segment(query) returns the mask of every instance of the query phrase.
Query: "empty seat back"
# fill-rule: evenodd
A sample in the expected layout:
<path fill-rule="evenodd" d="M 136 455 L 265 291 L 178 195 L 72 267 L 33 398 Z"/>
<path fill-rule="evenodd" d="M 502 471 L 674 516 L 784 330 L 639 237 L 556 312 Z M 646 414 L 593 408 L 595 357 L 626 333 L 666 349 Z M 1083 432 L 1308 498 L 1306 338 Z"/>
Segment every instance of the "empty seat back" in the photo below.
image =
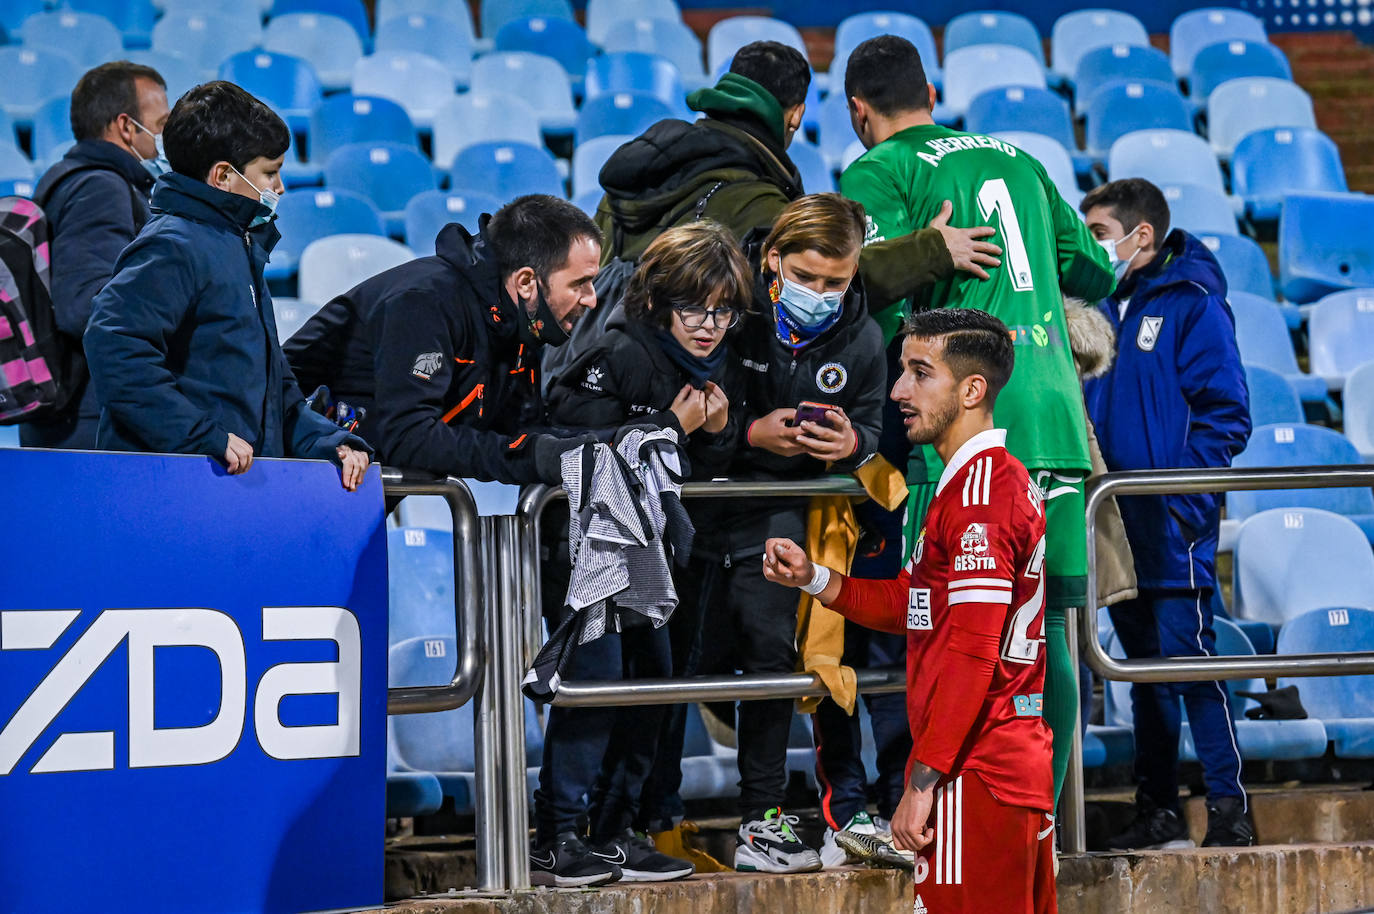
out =
<path fill-rule="evenodd" d="M 1276 654 L 1342 654 L 1374 650 L 1374 611 L 1356 607 L 1327 607 L 1315 609 L 1292 618 L 1284 623 L 1277 640 Z M 1374 677 L 1365 676 L 1308 677 L 1279 680 L 1279 686 L 1296 685 L 1304 708 L 1311 717 L 1330 719 L 1374 717 Z"/>
<path fill-rule="evenodd" d="M 1197 54 L 1189 84 L 1190 97 L 1203 101 L 1218 86 L 1231 79 L 1250 77 L 1292 78 L 1291 67 L 1282 51 L 1266 41 L 1247 41 L 1239 39 L 1222 40 L 1206 46 Z"/>
<path fill-rule="evenodd" d="M 1341 466 L 1361 463 L 1360 455 L 1352 443 L 1341 434 L 1330 429 L 1305 424 L 1278 424 L 1257 427 L 1253 430 L 1246 449 L 1233 460 L 1233 467 Z M 1374 494 L 1367 488 L 1321 488 L 1230 492 L 1227 496 L 1228 517 L 1243 519 L 1271 509 L 1294 507 L 1315 508 L 1341 515 L 1358 516 L 1374 514 Z"/>
<path fill-rule="evenodd" d="M 1236 39 L 1244 41 L 1267 41 L 1264 23 L 1252 14 L 1233 8 L 1203 8 L 1183 13 L 1176 18 L 1170 28 L 1171 62 L 1176 78 L 1185 79 L 1193 72 L 1194 61 L 1201 48 L 1216 42 Z"/>
<path fill-rule="evenodd" d="M 1047 89 L 1024 86 L 1011 86 L 984 91 L 971 100 L 965 119 L 965 126 L 969 133 L 988 134 L 1011 130 L 1043 134 L 1054 139 L 1066 148 L 1071 149 L 1076 146 L 1071 116 L 1068 105 L 1058 94 Z"/>
<path fill-rule="evenodd" d="M 985 45 L 968 46 L 946 54 L 944 70 L 944 109 L 950 117 L 964 117 L 973 98 L 985 91 L 1006 86 L 1027 86 L 1045 88 L 1046 81 L 1042 62 L 1024 49 L 1009 45 Z"/>
<path fill-rule="evenodd" d="M 1088 151 L 1097 156 L 1105 156 L 1118 139 L 1134 131 L 1163 128 L 1191 131 L 1192 119 L 1185 100 L 1171 87 L 1152 82 L 1132 81 L 1108 84 L 1097 91 L 1088 103 L 1086 114 L 1086 146 Z"/>
<path fill-rule="evenodd" d="M 1368 362 L 1352 370 L 1345 378 L 1342 399 L 1344 426 L 1345 433 L 1366 462 L 1374 462 L 1374 362 Z"/>
<path fill-rule="evenodd" d="M 1274 127 L 1316 127 L 1314 111 L 1310 95 L 1290 81 L 1268 77 L 1250 77 L 1231 80 L 1217 87 L 1207 99 L 1208 137 L 1215 151 L 1222 156 L 1229 156 L 1242 138 L 1256 130 Z"/>
<path fill-rule="evenodd" d="M 1075 77 L 1075 111 L 1080 114 L 1087 111 L 1095 94 L 1109 85 L 1126 82 L 1148 82 L 1176 90 L 1168 58 L 1163 52 L 1146 45 L 1118 44 L 1088 50 L 1079 60 Z"/>
<path fill-rule="evenodd" d="M 944 28 L 944 46 L 946 55 L 965 47 L 991 44 L 1008 45 L 1024 49 L 1043 66 L 1045 61 L 1042 41 L 1034 23 L 1024 16 L 1017 13 L 987 10 L 979 11 L 975 10 L 955 16 Z"/>
<path fill-rule="evenodd" d="M 413 252 L 404 245 L 386 238 L 370 235 L 348 234 L 332 236 L 313 241 L 301 254 L 299 269 L 299 297 L 313 301 L 326 302 L 368 278 L 414 258 Z"/>
<path fill-rule="evenodd" d="M 1309 320 L 1310 360 L 1311 373 L 1333 380 L 1340 379 L 1361 365 L 1374 359 L 1374 288 L 1333 293 L 1324 297 L 1313 306 Z"/>
<path fill-rule="evenodd" d="M 1297 392 L 1284 376 L 1267 368 L 1252 364 L 1245 364 L 1245 370 L 1252 426 L 1278 424 L 1300 424 L 1305 421 L 1302 405 Z"/>
<path fill-rule="evenodd" d="M 1206 141 L 1190 131 L 1174 129 L 1147 129 L 1124 134 L 1112 144 L 1108 157 L 1108 175 L 1113 181 L 1125 178 L 1143 178 L 1157 185 L 1185 183 L 1204 186 L 1224 194 L 1225 187 L 1220 166 L 1215 155 Z"/>
<path fill-rule="evenodd" d="M 495 213 L 503 202 L 492 196 L 472 191 L 458 192 L 431 190 L 414 196 L 404 208 L 405 242 L 420 257 L 435 253 L 436 236 L 448 224 L 457 223 L 475 235 L 479 230 L 478 222 L 482 213 Z"/>
<path fill-rule="evenodd" d="M 1374 197 L 1358 194 L 1294 194 L 1285 197 L 1279 224 L 1279 273 L 1284 296 L 1292 302 L 1311 302 L 1333 291 L 1374 287 L 1374 249 L 1365 238 L 1369 226 L 1374 225 Z"/>
<path fill-rule="evenodd" d="M 1226 278 L 1229 290 L 1255 295 L 1274 301 L 1273 277 L 1270 271 L 1268 260 L 1262 248 L 1253 240 L 1242 235 L 1201 233 L 1197 236 L 1218 261 Z"/>
<path fill-rule="evenodd" d="M 1369 606 L 1374 599 L 1374 557 L 1365 536 L 1351 520 L 1333 513 L 1308 507 L 1289 507 L 1263 511 L 1242 523 L 1235 550 L 1234 580 L 1236 616 L 1278 625 L 1314 609 L 1336 606 Z"/>
<path fill-rule="evenodd" d="M 1073 80 L 1082 57 L 1093 50 L 1114 45 L 1133 46 L 1149 46 L 1149 36 L 1143 24 L 1134 16 L 1129 13 L 1105 9 L 1084 9 L 1065 13 L 1056 20 L 1051 30 L 1051 69 L 1063 79 Z"/>
<path fill-rule="evenodd" d="M 772 40 L 791 46 L 806 57 L 807 51 L 805 43 L 797 29 L 789 23 L 766 16 L 747 15 L 730 17 L 719 21 L 710 29 L 707 40 L 708 60 L 708 72 L 714 73 L 742 47 L 755 41 Z"/>

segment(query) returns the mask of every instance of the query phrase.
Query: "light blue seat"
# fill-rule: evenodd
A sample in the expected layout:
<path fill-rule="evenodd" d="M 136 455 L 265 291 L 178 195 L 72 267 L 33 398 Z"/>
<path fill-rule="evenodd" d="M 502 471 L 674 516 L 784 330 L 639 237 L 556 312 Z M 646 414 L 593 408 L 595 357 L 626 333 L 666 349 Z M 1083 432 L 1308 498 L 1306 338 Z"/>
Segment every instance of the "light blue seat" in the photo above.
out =
<path fill-rule="evenodd" d="M 0 142 L 0 180 L 13 181 L 32 181 L 36 177 L 34 165 L 12 141 L 7 138 L 4 142 Z"/>
<path fill-rule="evenodd" d="M 978 45 L 1006 45 L 1024 49 L 1044 67 L 1045 61 L 1042 41 L 1034 24 L 1026 17 L 1016 13 L 988 10 L 976 11 L 959 14 L 949 21 L 944 30 L 944 48 L 946 56 L 962 48 Z"/>
<path fill-rule="evenodd" d="M 565 70 L 575 92 L 579 92 L 585 77 L 588 59 L 595 51 L 579 25 L 569 19 L 537 17 L 530 17 L 509 22 L 496 34 L 495 47 L 498 52 L 525 52 L 547 56 L 557 61 Z"/>
<path fill-rule="evenodd" d="M 595 137 L 610 134 L 631 135 L 636 136 L 657 122 L 677 117 L 677 113 L 660 99 L 642 93 L 628 92 L 619 92 L 586 100 L 578 114 L 575 130 L 576 139 L 579 144 Z"/>
<path fill-rule="evenodd" d="M 605 52 L 634 51 L 658 54 L 667 58 L 677 66 L 685 86 L 689 90 L 702 86 L 707 81 L 701 42 L 688 26 L 680 21 L 641 17 L 630 20 L 619 20 L 610 25 L 601 44 Z"/>
<path fill-rule="evenodd" d="M 1350 518 L 1317 507 L 1298 505 L 1268 509 L 1250 516 L 1242 523 L 1235 549 L 1234 579 L 1236 616 L 1281 625 L 1312 610 L 1334 606 L 1370 606 L 1374 596 L 1374 560 L 1367 538 Z"/>
<path fill-rule="evenodd" d="M 607 134 L 589 140 L 577 146 L 574 150 L 572 160 L 572 194 L 575 199 L 594 191 L 599 195 L 603 192 L 599 182 L 600 170 L 610 156 L 621 146 L 635 138 L 628 134 Z"/>
<path fill-rule="evenodd" d="M 474 47 L 474 39 L 470 20 L 462 10 L 456 10 L 450 15 L 429 15 L 414 13 L 394 17 L 380 22 L 375 39 L 375 48 L 379 51 L 403 51 L 424 54 L 441 62 L 447 67 L 456 86 L 463 89 L 470 84 Z"/>
<path fill-rule="evenodd" d="M 525 194 L 542 193 L 564 198 L 566 194 L 556 162 L 546 149 L 527 144 L 487 142 L 468 147 L 458 154 L 453 164 L 451 182 L 453 190 L 478 191 L 490 194 L 505 203 Z"/>
<path fill-rule="evenodd" d="M 681 21 L 682 15 L 676 0 L 588 0 L 586 7 L 586 26 L 588 39 L 598 46 L 603 46 L 608 32 L 618 22 L 643 18 Z"/>
<path fill-rule="evenodd" d="M 19 430 L 17 425 L 0 426 L 0 448 L 16 448 L 20 447 L 19 434 Z"/>
<path fill-rule="evenodd" d="M 1227 281 L 1229 290 L 1259 296 L 1274 301 L 1273 277 L 1270 271 L 1268 260 L 1263 250 L 1255 241 L 1242 235 L 1201 233 L 1197 236 L 1219 262 Z M 1285 314 L 1292 313 L 1293 319 L 1288 321 L 1290 329 L 1296 329 L 1301 323 L 1301 312 L 1291 307 Z"/>
<path fill-rule="evenodd" d="M 1346 376 L 1342 396 L 1344 427 L 1345 434 L 1360 453 L 1363 462 L 1374 463 L 1374 363 L 1366 363 L 1356 368 Z"/>
<path fill-rule="evenodd" d="M 64 0 L 59 6 L 77 11 L 101 16 L 111 22 L 121 34 L 124 47 L 131 49 L 144 49 L 150 45 L 151 33 L 158 14 L 158 9 L 151 0 Z"/>
<path fill-rule="evenodd" d="M 1164 128 L 1133 131 L 1120 137 L 1111 146 L 1107 158 L 1109 181 L 1133 177 L 1146 179 L 1158 186 L 1181 183 L 1204 186 L 1223 194 L 1225 187 L 1220 165 L 1207 142 L 1190 131 Z"/>
<path fill-rule="evenodd" d="M 13 46 L 0 47 L 0 72 L 4 73 L 5 89 L 0 101 L 8 115 L 17 123 L 30 124 L 38 108 L 53 98 L 69 96 L 81 73 L 76 64 L 69 58 L 59 53 L 42 49 Z"/>
<path fill-rule="evenodd" d="M 200 72 L 191 62 L 184 58 L 175 56 L 165 52 L 148 49 L 130 50 L 125 57 L 132 62 L 151 67 L 156 70 L 165 82 L 169 106 L 174 106 L 176 101 L 187 91 L 202 81 Z"/>
<path fill-rule="evenodd" d="M 1251 77 L 1268 77 L 1291 80 L 1292 72 L 1288 60 L 1280 49 L 1266 41 L 1218 40 L 1202 48 L 1197 54 L 1189 81 L 1189 96 L 1199 102 L 1206 99 L 1216 87 L 1231 79 Z"/>
<path fill-rule="evenodd" d="M 199 13 L 212 13 L 252 20 L 260 27 L 265 16 L 272 5 L 272 0 L 251 0 L 243 4 L 226 4 L 219 0 L 156 0 L 157 5 L 161 8 L 164 14 Z"/>
<path fill-rule="evenodd" d="M 71 139 L 62 141 L 50 149 L 49 154 L 35 161 L 35 170 L 40 176 L 64 157 L 67 152 L 75 145 L 75 141 Z"/>
<path fill-rule="evenodd" d="M 1279 273 L 1284 296 L 1291 301 L 1304 303 L 1313 301 L 1331 292 L 1345 289 L 1374 287 L 1374 252 L 1365 236 L 1369 226 L 1374 224 L 1374 197 L 1358 194 L 1294 194 L 1285 197 L 1279 224 Z"/>
<path fill-rule="evenodd" d="M 383 222 L 374 205 L 365 197 L 353 191 L 333 188 L 327 190 L 311 189 L 288 190 L 278 203 L 276 225 L 282 237 L 274 249 L 265 272 L 268 279 L 287 279 L 296 274 L 300 253 L 312 242 L 327 236 L 341 234 L 366 234 L 383 235 L 385 231 Z"/>
<path fill-rule="evenodd" d="M 842 91 L 845 69 L 850 55 L 858 45 L 871 38 L 890 34 L 907 39 L 917 48 L 928 80 L 938 86 L 943 85 L 943 76 L 934 38 L 929 25 L 921 19 L 908 13 L 886 10 L 881 11 L 853 13 L 840 22 L 835 33 L 834 54 L 829 72 L 834 87 Z"/>
<path fill-rule="evenodd" d="M 474 192 L 451 192 L 432 190 L 417 195 L 408 202 L 404 211 L 405 241 L 420 257 L 434 253 L 435 241 L 440 230 L 450 223 L 458 223 L 475 235 L 479 230 L 478 220 L 483 213 L 494 213 L 503 203 L 494 197 Z"/>
<path fill-rule="evenodd" d="M 355 96 L 349 92 L 329 96 L 312 112 L 309 133 L 311 159 L 324 162 L 336 150 L 348 144 L 383 141 L 418 146 L 415 128 L 405 110 L 393 100 L 377 97 Z"/>
<path fill-rule="evenodd" d="M 219 78 L 234 82 L 281 113 L 294 131 L 308 130 L 311 113 L 323 98 L 323 90 L 317 75 L 308 61 L 290 54 L 261 50 L 241 52 L 228 58 L 220 65 Z"/>
<path fill-rule="evenodd" d="M 846 148 L 858 139 L 854 131 L 850 117 L 847 100 L 840 92 L 830 94 L 823 100 L 819 114 L 818 146 L 827 165 L 833 170 L 840 170 L 842 161 Z"/>
<path fill-rule="evenodd" d="M 407 525 L 387 531 L 389 606 L 389 644 L 395 645 L 420 636 L 455 638 L 455 583 L 452 533 L 444 530 Z M 406 506 L 412 496 L 401 503 Z"/>
<path fill-rule="evenodd" d="M 311 242 L 300 255 L 298 275 L 299 297 L 305 300 L 325 303 L 375 275 L 414 259 L 414 253 L 404 245 L 387 238 L 369 234 L 343 234 L 330 236 Z"/>
<path fill-rule="evenodd" d="M 799 138 L 795 138 L 788 149 L 788 154 L 797 168 L 802 180 L 803 189 L 808 193 L 827 193 L 836 191 L 836 181 L 833 172 L 826 162 L 823 155 L 818 147 Z"/>
<path fill-rule="evenodd" d="M 1007 45 L 972 45 L 945 54 L 943 101 L 936 106 L 935 119 L 942 123 L 951 123 L 963 118 L 972 100 L 986 90 L 1009 86 L 1047 87 L 1042 63 L 1023 48 Z"/>
<path fill-rule="evenodd" d="M 1195 58 L 1204 47 L 1219 41 L 1239 40 L 1265 42 L 1267 38 L 1263 22 L 1254 15 L 1238 9 L 1224 8 L 1203 8 L 1183 13 L 1174 20 L 1170 28 L 1170 48 L 1172 69 L 1178 79 L 1189 78 L 1193 71 Z"/>
<path fill-rule="evenodd" d="M 117 27 L 104 16 L 67 9 L 34 14 L 24 21 L 20 34 L 26 47 L 40 48 L 69 56 L 84 71 L 104 62 L 121 58 L 123 49 L 123 39 Z"/>
<path fill-rule="evenodd" d="M 543 140 L 537 113 L 521 96 L 513 92 L 486 93 L 473 91 L 453 98 L 436 112 L 433 125 L 433 158 L 435 166 L 447 171 L 455 156 L 465 148 L 482 142 L 518 142 L 538 146 Z"/>
<path fill-rule="evenodd" d="M 1280 678 L 1278 686 L 1296 685 L 1301 702 L 1309 716 L 1321 720 L 1334 747 L 1335 755 L 1341 758 L 1374 758 L 1374 676 L 1359 676 Z M 1317 609 L 1287 621 L 1279 633 L 1277 654 L 1329 653 L 1338 654 L 1374 650 L 1374 612 L 1360 607 L 1332 607 Z"/>
<path fill-rule="evenodd" d="M 75 142 L 70 120 L 70 99 L 67 95 L 51 99 L 45 103 L 35 112 L 32 125 L 31 145 L 35 162 L 51 163 L 65 147 Z"/>
<path fill-rule="evenodd" d="M 1291 193 L 1326 192 L 1342 193 L 1347 190 L 1346 176 L 1338 148 L 1325 134 L 1314 128 L 1300 127 L 1263 128 L 1248 134 L 1236 145 L 1231 162 L 1233 192 L 1244 199 L 1247 215 L 1255 221 L 1276 221 L 1281 213 L 1284 196 Z"/>
<path fill-rule="evenodd" d="M 1290 81 L 1268 77 L 1251 77 L 1231 80 L 1216 88 L 1207 99 L 1208 138 L 1219 156 L 1229 157 L 1241 139 L 1257 130 L 1275 127 L 1317 127 L 1311 98 L 1305 91 Z"/>
<path fill-rule="evenodd" d="M 284 343 L 300 329 L 306 322 L 310 320 L 321 307 L 321 303 L 303 301 L 295 297 L 273 296 L 272 307 L 278 334 L 279 342 Z"/>
<path fill-rule="evenodd" d="M 1042 134 L 1013 131 L 1005 131 L 995 134 L 996 138 L 1003 140 L 1028 153 L 1041 163 L 1063 198 L 1076 210 L 1084 197 L 1083 191 L 1079 188 L 1075 174 L 1075 166 L 1069 150 L 1057 141 Z"/>
<path fill-rule="evenodd" d="M 263 38 L 262 28 L 255 12 L 247 11 L 248 15 L 186 10 L 166 12 L 154 27 L 151 48 L 155 50 L 185 59 L 197 69 L 202 80 L 214 78 L 222 61 L 237 53 L 259 47 Z M 244 8 L 222 7 L 226 10 Z"/>
<path fill-rule="evenodd" d="M 396 102 L 404 108 L 417 127 L 427 129 L 431 126 L 435 112 L 455 95 L 455 84 L 452 74 L 442 62 L 426 55 L 407 51 L 385 51 L 372 54 L 359 60 L 355 65 L 351 87 L 353 94 L 383 97 Z"/>
<path fill-rule="evenodd" d="M 536 111 L 540 128 L 548 135 L 566 135 L 572 132 L 577 116 L 571 83 L 567 72 L 554 59 L 534 53 L 517 51 L 491 53 L 478 58 L 473 66 L 470 90 L 474 93 L 490 93 L 516 95 Z"/>
<path fill-rule="evenodd" d="M 738 773 L 736 752 L 713 742 L 702 720 L 698 704 L 688 704 L 686 712 L 683 757 L 681 762 L 682 782 L 679 792 L 683 800 L 714 799 L 738 796 Z"/>
<path fill-rule="evenodd" d="M 1170 208 L 1171 225 L 1195 234 L 1238 234 L 1239 230 L 1234 209 L 1225 194 L 1213 187 L 1181 182 L 1161 183 L 1160 188 Z"/>
<path fill-rule="evenodd" d="M 722 19 L 712 26 L 707 36 L 707 62 L 708 72 L 719 72 L 723 63 L 731 59 L 740 48 L 755 41 L 772 40 L 793 47 L 807 58 L 808 54 L 805 43 L 796 27 L 781 20 L 765 16 L 745 15 Z"/>
<path fill-rule="evenodd" d="M 377 208 L 387 228 L 388 235 L 399 236 L 404 233 L 404 207 L 414 195 L 437 188 L 435 175 L 428 160 L 411 145 L 379 142 L 350 144 L 335 151 L 324 164 L 325 186 L 352 190 L 369 199 Z"/>
<path fill-rule="evenodd" d="M 273 18 L 296 14 L 311 14 L 332 16 L 344 21 L 351 26 L 366 52 L 371 49 L 371 27 L 363 0 L 273 0 L 271 14 Z"/>
<path fill-rule="evenodd" d="M 1327 388 L 1325 380 L 1302 372 L 1298 366 L 1287 324 L 1274 301 L 1240 291 L 1230 291 L 1227 296 L 1235 319 L 1237 344 L 1243 361 L 1267 368 L 1285 377 L 1298 393 L 1303 402 L 1320 404 L 1326 402 Z"/>
<path fill-rule="evenodd" d="M 353 67 L 363 54 L 362 41 L 348 22 L 336 16 L 313 13 L 293 13 L 274 17 L 269 21 L 264 34 L 264 48 L 269 51 L 295 56 L 309 62 L 325 91 L 337 91 L 346 88 L 351 81 Z"/>
<path fill-rule="evenodd" d="M 969 133 L 989 134 L 1010 130 L 1043 134 L 1057 141 L 1067 149 L 1074 149 L 1076 144 L 1069 107 L 1062 97 L 1047 89 L 1022 86 L 995 88 L 982 92 L 971 100 L 965 119 L 965 127 Z"/>
<path fill-rule="evenodd" d="M 1119 83 L 1152 83 L 1177 91 L 1167 55 L 1148 45 L 1115 44 L 1086 51 L 1079 60 L 1075 78 L 1074 110 L 1080 117 L 1087 112 L 1095 95 L 1104 88 Z"/>
<path fill-rule="evenodd" d="M 1300 424 L 1306 421 L 1300 398 L 1290 382 L 1281 374 L 1259 365 L 1245 364 L 1252 427 L 1274 424 Z"/>
<path fill-rule="evenodd" d="M 604 196 L 602 190 L 598 187 L 573 198 L 573 203 L 586 214 L 594 218 L 596 216 L 600 203 Z"/>
<path fill-rule="evenodd" d="M 560 18 L 573 21 L 575 17 L 569 0 L 481 0 L 480 7 L 481 34 L 484 39 L 492 40 L 507 23 L 527 17 Z"/>
<path fill-rule="evenodd" d="M 1086 54 L 1096 49 L 1115 45 L 1144 47 L 1149 45 L 1149 36 L 1143 24 L 1134 16 L 1129 13 L 1105 9 L 1083 9 L 1065 13 L 1056 20 L 1051 31 L 1051 71 L 1059 82 L 1073 82 L 1081 59 Z"/>
<path fill-rule="evenodd" d="M 692 113 L 686 108 L 685 97 L 686 93 L 677 67 L 664 56 L 640 52 L 615 52 L 592 58 L 588 63 L 584 95 L 588 99 L 618 92 L 630 91 L 646 93 L 660 99 L 676 111 L 685 119 Z"/>
<path fill-rule="evenodd" d="M 1246 449 L 1234 459 L 1233 465 L 1240 467 L 1330 466 L 1361 464 L 1360 454 L 1352 443 L 1337 431 L 1312 425 L 1280 424 L 1258 427 L 1253 431 Z M 1296 507 L 1314 508 L 1342 515 L 1363 531 L 1366 538 L 1374 542 L 1374 495 L 1369 487 L 1357 488 L 1325 488 L 1232 492 L 1227 495 L 1227 517 L 1241 520 L 1269 509 Z M 1329 573 L 1324 562 L 1305 566 L 1306 573 L 1318 578 Z M 1245 607 L 1241 614 L 1248 618 L 1274 619 L 1253 612 L 1246 596 L 1236 601 Z M 1359 605 L 1360 599 L 1344 598 L 1311 605 Z M 1312 574 L 1319 567 L 1322 574 Z"/>
<path fill-rule="evenodd" d="M 1347 375 L 1361 365 L 1374 359 L 1374 287 L 1328 294 L 1315 304 L 1309 314 L 1310 373 L 1326 378 L 1331 390 L 1341 389 Z"/>
<path fill-rule="evenodd" d="M 1093 95 L 1086 111 L 1086 150 L 1093 155 L 1105 158 L 1114 142 L 1127 134 L 1136 131 L 1163 128 L 1191 132 L 1192 120 L 1185 101 L 1172 87 L 1153 82 L 1132 81 L 1112 83 L 1101 88 Z"/>

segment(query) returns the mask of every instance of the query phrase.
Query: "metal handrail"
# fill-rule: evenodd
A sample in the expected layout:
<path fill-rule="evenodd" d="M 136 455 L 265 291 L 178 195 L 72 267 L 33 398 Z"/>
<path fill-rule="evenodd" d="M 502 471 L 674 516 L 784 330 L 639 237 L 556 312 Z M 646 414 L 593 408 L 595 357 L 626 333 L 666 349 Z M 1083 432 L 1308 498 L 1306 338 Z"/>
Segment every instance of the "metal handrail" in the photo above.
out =
<path fill-rule="evenodd" d="M 389 496 L 438 495 L 445 499 L 453 518 L 454 612 L 457 653 L 453 678 L 448 685 L 394 687 L 387 691 L 387 714 L 428 713 L 458 708 L 473 698 L 482 682 L 485 658 L 479 606 L 481 600 L 479 542 L 479 520 L 475 500 L 464 482 L 454 477 L 440 478 L 421 477 L 393 468 L 383 468 L 381 472 L 385 495 Z"/>

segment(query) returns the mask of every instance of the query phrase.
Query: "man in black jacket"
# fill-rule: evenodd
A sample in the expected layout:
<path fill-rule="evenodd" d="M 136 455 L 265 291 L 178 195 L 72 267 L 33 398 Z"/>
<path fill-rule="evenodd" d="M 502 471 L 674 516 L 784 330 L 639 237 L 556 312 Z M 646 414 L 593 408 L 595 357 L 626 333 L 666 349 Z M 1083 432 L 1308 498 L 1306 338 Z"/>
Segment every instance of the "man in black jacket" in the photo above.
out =
<path fill-rule="evenodd" d="M 559 456 L 573 441 L 547 432 L 539 384 L 539 356 L 543 345 L 561 346 L 581 316 L 597 305 L 593 284 L 601 254 L 600 232 L 591 220 L 571 203 L 545 195 L 528 195 L 512 201 L 492 216 L 484 216 L 480 235 L 474 236 L 457 224 L 446 225 L 436 240 L 436 253 L 385 271 L 332 300 L 283 346 L 289 361 L 305 389 L 328 384 L 334 397 L 368 412 L 358 432 L 377 447 L 385 464 L 515 485 L 543 481 L 559 484 Z"/>
<path fill-rule="evenodd" d="M 72 393 L 68 408 L 59 416 L 44 422 L 25 423 L 20 428 L 21 444 L 32 447 L 94 449 L 100 409 L 91 385 L 81 342 L 91 311 L 91 301 L 113 274 L 116 258 L 149 218 L 148 200 L 156 176 L 168 170 L 161 152 L 160 136 L 169 111 L 164 80 L 154 69 L 122 60 L 101 65 L 85 73 L 72 93 L 70 120 L 77 143 L 42 176 L 33 198 L 45 211 L 51 234 L 51 291 L 57 326 L 67 339 L 68 361 L 63 367 L 64 381 Z"/>

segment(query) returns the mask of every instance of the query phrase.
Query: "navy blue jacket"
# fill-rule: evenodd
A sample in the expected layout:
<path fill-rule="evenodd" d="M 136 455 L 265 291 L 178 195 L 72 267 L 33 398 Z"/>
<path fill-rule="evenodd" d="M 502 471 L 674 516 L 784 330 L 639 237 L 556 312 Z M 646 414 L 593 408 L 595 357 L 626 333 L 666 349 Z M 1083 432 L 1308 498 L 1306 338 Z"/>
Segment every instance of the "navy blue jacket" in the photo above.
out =
<path fill-rule="evenodd" d="M 96 297 L 83 341 L 101 409 L 98 442 L 100 449 L 202 454 L 223 460 L 230 432 L 250 443 L 256 456 L 336 459 L 337 444 L 367 449 L 365 443 L 309 409 L 281 351 L 263 269 L 280 234 L 272 224 L 249 230 L 251 220 L 265 210 L 257 200 L 231 194 L 178 174 L 160 177 L 153 192 L 153 217 L 118 259 L 115 275 Z"/>
<path fill-rule="evenodd" d="M 153 177 L 129 151 L 103 140 L 86 140 L 76 143 L 40 180 L 33 198 L 45 211 L 51 238 L 51 292 L 57 327 L 69 339 L 71 360 L 63 368 L 63 380 L 72 392 L 71 404 L 63 415 L 41 423 L 25 423 L 19 430 L 24 446 L 94 449 L 100 412 L 80 344 L 91 312 L 91 301 L 113 274 L 118 255 L 132 241 L 149 218 L 148 196 L 153 188 Z"/>
<path fill-rule="evenodd" d="M 1085 385 L 1086 402 L 1109 470 L 1226 467 L 1246 443 L 1251 430 L 1248 391 L 1235 337 L 1234 319 L 1226 299 L 1227 285 L 1217 261 L 1199 240 L 1180 230 L 1173 230 L 1151 264 L 1127 277 L 1113 295 L 1099 305 L 1117 331 L 1117 359 L 1110 373 Z M 1119 501 L 1141 588 L 1198 588 L 1215 586 L 1214 564 L 1219 522 L 1219 495 L 1206 494 L 1165 496 L 1122 496 Z M 1123 319 L 1118 307 L 1128 301 Z"/>

